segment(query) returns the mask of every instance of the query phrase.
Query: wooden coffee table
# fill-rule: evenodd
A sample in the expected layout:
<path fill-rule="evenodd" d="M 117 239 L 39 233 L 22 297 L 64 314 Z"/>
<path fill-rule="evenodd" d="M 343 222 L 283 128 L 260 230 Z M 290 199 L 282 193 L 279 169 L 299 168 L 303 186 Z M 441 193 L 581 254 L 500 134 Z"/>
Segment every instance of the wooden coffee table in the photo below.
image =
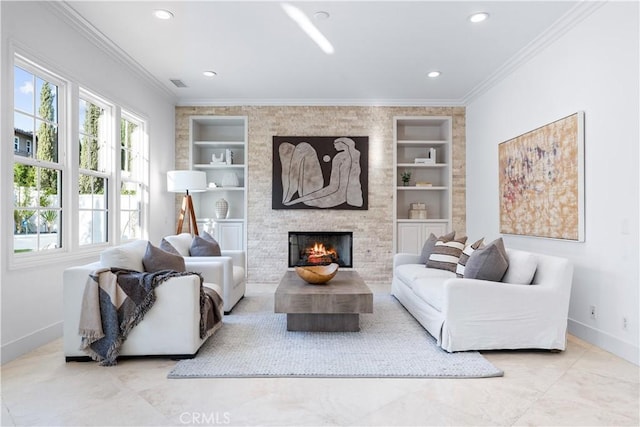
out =
<path fill-rule="evenodd" d="M 357 272 L 353 271 L 338 271 L 335 277 L 325 284 L 321 285 L 315 285 L 309 284 L 300 278 L 295 271 L 287 271 L 283 277 L 275 293 L 275 313 L 287 313 L 287 331 L 347 332 L 360 331 L 359 320 L 359 313 L 373 313 L 373 294 Z"/>

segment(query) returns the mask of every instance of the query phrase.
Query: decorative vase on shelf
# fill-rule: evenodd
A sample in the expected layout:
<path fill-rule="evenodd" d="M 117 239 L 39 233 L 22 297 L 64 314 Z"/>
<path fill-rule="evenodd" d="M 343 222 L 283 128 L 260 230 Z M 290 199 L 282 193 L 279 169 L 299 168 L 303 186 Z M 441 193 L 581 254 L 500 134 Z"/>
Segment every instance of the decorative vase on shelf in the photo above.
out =
<path fill-rule="evenodd" d="M 228 210 L 229 206 L 227 201 L 224 199 L 220 199 L 216 201 L 215 209 L 216 215 L 216 219 L 226 219 L 228 214 Z"/>

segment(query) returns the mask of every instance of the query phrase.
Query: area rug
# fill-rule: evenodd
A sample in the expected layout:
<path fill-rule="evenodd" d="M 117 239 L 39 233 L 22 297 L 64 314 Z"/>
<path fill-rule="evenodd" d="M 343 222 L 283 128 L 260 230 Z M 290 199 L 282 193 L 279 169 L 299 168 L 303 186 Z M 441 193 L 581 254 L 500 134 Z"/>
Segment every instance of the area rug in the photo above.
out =
<path fill-rule="evenodd" d="M 195 358 L 179 361 L 167 378 L 271 377 L 377 377 L 460 378 L 473 378 L 502 376 L 503 372 L 488 361 L 476 351 L 448 353 L 437 346 L 435 340 L 404 308 L 392 295 L 380 293 L 374 293 L 374 314 L 360 314 L 360 332 L 290 332 L 286 330 L 286 315 L 273 313 L 274 293 L 257 293 L 246 297 L 238 303 L 231 314 L 224 317 L 222 328 L 203 345 Z"/>

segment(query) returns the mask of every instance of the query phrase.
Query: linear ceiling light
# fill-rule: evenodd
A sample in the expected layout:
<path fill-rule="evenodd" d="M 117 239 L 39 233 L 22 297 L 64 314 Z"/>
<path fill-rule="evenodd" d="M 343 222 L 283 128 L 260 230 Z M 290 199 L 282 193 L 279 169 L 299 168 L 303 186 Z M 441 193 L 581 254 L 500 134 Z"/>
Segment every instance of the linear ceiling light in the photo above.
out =
<path fill-rule="evenodd" d="M 282 3 L 281 5 L 284 10 L 291 19 L 296 22 L 305 33 L 327 54 L 334 54 L 334 48 L 328 40 L 299 8 L 287 3 Z"/>

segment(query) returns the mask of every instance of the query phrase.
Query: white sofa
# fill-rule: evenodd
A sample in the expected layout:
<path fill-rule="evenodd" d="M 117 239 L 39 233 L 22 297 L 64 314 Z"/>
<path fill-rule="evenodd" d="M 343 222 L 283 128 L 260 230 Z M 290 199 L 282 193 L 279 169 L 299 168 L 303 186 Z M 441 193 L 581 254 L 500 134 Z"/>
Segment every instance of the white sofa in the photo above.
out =
<path fill-rule="evenodd" d="M 194 275 L 169 278 L 155 289 L 156 301 L 140 323 L 133 328 L 121 347 L 120 356 L 170 356 L 174 358 L 189 358 L 194 356 L 206 339 L 200 339 L 200 278 Z M 144 271 L 142 261 L 147 245 L 147 241 L 139 240 L 105 250 L 101 256 L 101 261 L 66 269 L 63 273 L 63 349 L 66 360 L 88 360 L 87 354 L 80 349 L 81 338 L 78 332 L 83 296 L 89 274 L 102 267 L 115 267 L 132 268 L 139 271 Z M 215 289 L 221 295 L 223 290 L 216 284 L 205 282 L 205 286 Z M 210 264 L 202 263 L 195 267 L 203 272 L 208 271 Z M 113 262 L 114 258 L 119 258 L 125 263 Z M 218 268 L 214 263 L 213 268 Z"/>
<path fill-rule="evenodd" d="M 222 288 L 225 314 L 228 314 L 237 303 L 244 296 L 246 288 L 245 252 L 241 250 L 221 250 L 222 256 L 190 256 L 190 249 L 193 238 L 190 233 L 183 233 L 176 235 L 170 235 L 163 238 L 175 248 L 178 253 L 184 257 L 187 270 L 200 272 L 206 282 L 219 284 Z"/>
<path fill-rule="evenodd" d="M 392 287 L 392 293 L 399 301 L 436 340 L 439 346 L 449 352 L 473 350 L 512 349 L 534 348 L 560 350 L 565 350 L 568 311 L 573 271 L 573 267 L 567 259 L 511 249 L 507 249 L 509 260 L 509 269 L 503 280 L 513 277 L 524 261 L 535 262 L 535 274 L 531 284 L 520 284 L 497 282 L 456 277 L 453 272 L 428 268 L 419 262 L 420 255 L 402 253 L 394 255 Z"/>

